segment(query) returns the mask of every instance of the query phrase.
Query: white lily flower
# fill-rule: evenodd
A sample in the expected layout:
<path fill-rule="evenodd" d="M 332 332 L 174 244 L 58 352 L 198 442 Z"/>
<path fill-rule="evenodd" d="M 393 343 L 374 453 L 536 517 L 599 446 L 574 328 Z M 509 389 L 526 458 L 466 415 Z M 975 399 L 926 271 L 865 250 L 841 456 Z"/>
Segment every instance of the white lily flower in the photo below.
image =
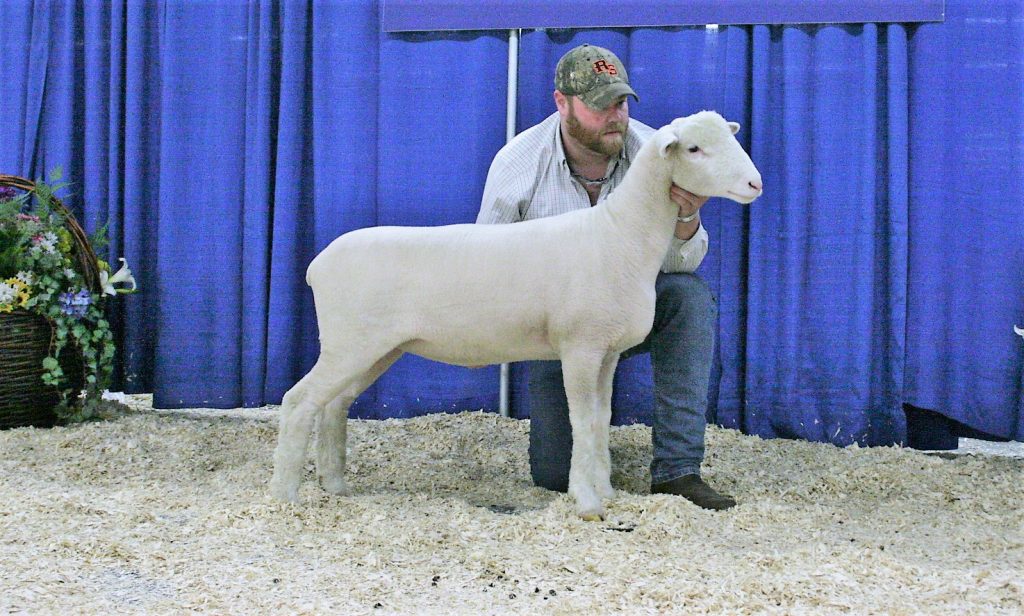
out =
<path fill-rule="evenodd" d="M 59 241 L 58 237 L 54 232 L 47 232 L 41 236 L 39 241 L 39 245 L 46 253 L 53 253 L 57 252 L 56 246 Z"/>
<path fill-rule="evenodd" d="M 119 292 L 124 293 L 129 293 L 136 290 L 136 282 L 133 275 L 126 262 L 125 258 L 118 258 L 122 263 L 121 267 L 113 276 L 109 276 L 106 271 L 100 271 L 100 283 L 104 295 L 115 295 Z M 130 289 L 116 289 L 114 285 L 119 283 L 131 284 Z"/>
<path fill-rule="evenodd" d="M 1014 332 L 1022 337 L 1024 337 L 1024 328 L 1019 328 L 1021 327 L 1014 326 Z"/>
<path fill-rule="evenodd" d="M 13 304 L 17 296 L 17 290 L 13 285 L 0 281 L 0 304 Z"/>

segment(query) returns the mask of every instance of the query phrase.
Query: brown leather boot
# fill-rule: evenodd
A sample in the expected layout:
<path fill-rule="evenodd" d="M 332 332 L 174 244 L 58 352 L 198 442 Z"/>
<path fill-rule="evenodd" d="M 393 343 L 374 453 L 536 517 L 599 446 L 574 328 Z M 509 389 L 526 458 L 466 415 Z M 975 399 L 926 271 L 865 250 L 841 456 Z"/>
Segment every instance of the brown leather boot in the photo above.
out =
<path fill-rule="evenodd" d="M 735 506 L 736 502 L 731 496 L 720 494 L 704 482 L 698 474 L 690 474 L 663 483 L 651 484 L 651 494 L 670 494 L 683 497 L 700 507 L 712 510 L 724 510 Z"/>

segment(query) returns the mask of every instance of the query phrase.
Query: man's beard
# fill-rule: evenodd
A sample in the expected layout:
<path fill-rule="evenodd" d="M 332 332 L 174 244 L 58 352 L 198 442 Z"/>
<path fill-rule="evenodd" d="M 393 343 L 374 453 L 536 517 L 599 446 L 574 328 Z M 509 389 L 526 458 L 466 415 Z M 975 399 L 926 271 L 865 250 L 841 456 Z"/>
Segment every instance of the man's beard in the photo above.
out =
<path fill-rule="evenodd" d="M 591 130 L 582 126 L 575 113 L 573 104 L 570 100 L 568 119 L 566 123 L 568 134 L 588 150 L 606 156 L 613 157 L 619 155 L 622 149 L 628 121 L 623 123 L 611 123 L 598 130 Z M 619 134 L 611 139 L 601 137 L 609 132 L 618 132 Z"/>

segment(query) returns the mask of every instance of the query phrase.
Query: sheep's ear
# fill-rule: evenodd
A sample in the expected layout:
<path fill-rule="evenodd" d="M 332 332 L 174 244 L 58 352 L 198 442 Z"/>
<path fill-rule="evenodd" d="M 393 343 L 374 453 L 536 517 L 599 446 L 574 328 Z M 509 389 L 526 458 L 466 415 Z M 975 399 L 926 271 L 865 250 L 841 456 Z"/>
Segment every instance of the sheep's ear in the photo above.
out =
<path fill-rule="evenodd" d="M 741 127 L 739 123 L 735 122 L 727 122 L 727 124 L 734 135 L 738 133 Z"/>
<path fill-rule="evenodd" d="M 663 158 L 667 158 L 675 148 L 678 143 L 679 139 L 675 131 L 667 127 L 657 131 L 654 137 L 658 146 L 659 155 Z"/>

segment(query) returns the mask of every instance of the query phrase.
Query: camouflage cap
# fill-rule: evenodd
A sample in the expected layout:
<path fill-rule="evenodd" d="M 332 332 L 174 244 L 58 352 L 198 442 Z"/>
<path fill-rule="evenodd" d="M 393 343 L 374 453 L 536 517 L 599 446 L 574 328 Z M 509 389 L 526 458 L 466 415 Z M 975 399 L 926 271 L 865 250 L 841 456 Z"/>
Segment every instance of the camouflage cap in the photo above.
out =
<path fill-rule="evenodd" d="M 577 96 L 592 109 L 604 109 L 621 96 L 630 95 L 639 100 L 638 96 L 629 85 L 628 77 L 625 67 L 615 54 L 609 50 L 601 47 L 584 44 L 569 51 L 558 62 L 555 74 L 555 88 L 564 94 Z"/>

